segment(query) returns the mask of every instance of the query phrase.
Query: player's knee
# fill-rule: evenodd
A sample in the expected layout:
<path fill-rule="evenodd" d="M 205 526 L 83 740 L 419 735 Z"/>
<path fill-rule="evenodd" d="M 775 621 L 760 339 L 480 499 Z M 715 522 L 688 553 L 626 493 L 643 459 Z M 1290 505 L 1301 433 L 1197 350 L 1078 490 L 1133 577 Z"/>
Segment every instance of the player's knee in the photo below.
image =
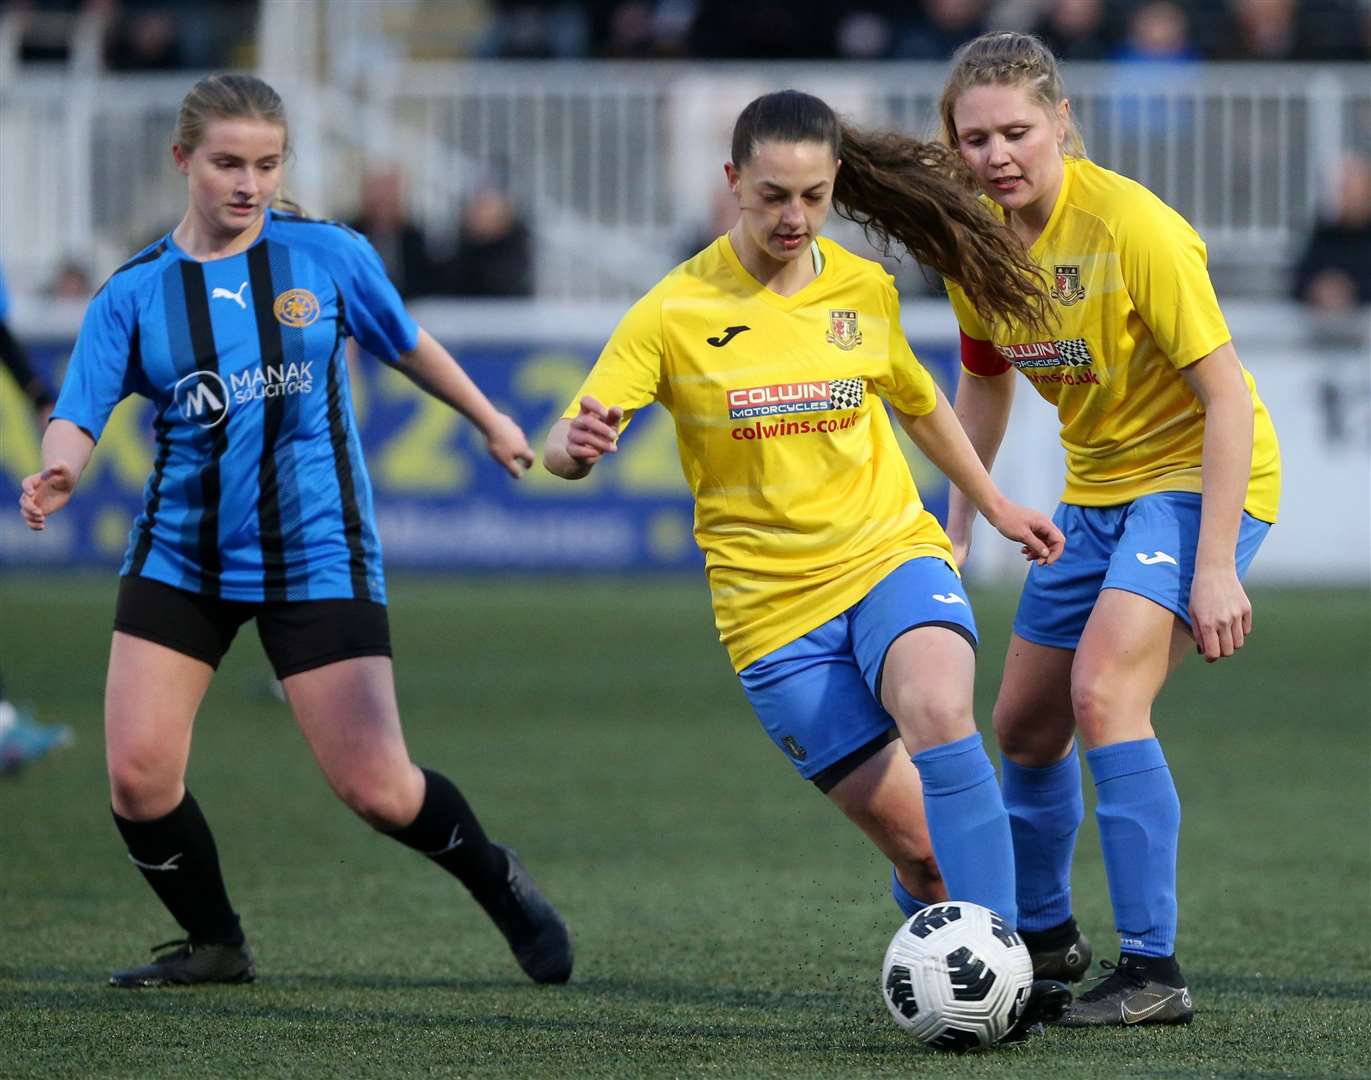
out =
<path fill-rule="evenodd" d="M 181 797 L 179 776 L 159 767 L 153 762 L 133 757 L 109 762 L 108 772 L 112 808 L 123 818 L 138 821 L 154 820 L 172 811 Z"/>
<path fill-rule="evenodd" d="M 416 792 L 412 784 L 404 783 L 402 778 L 377 777 L 368 775 L 355 778 L 334 786 L 338 795 L 349 808 L 372 827 L 385 832 L 392 832 L 412 823 L 419 811 L 422 800 L 422 790 Z"/>
<path fill-rule="evenodd" d="M 907 689 L 895 703 L 900 710 L 893 714 L 904 718 L 903 732 L 912 726 L 918 743 L 917 750 L 956 740 L 972 733 L 975 728 L 974 719 L 969 702 L 958 697 L 940 697 Z"/>
<path fill-rule="evenodd" d="M 1085 742 L 1090 745 L 1097 745 L 1109 734 L 1111 722 L 1119 710 L 1119 698 L 1115 682 L 1102 671 L 1086 669 L 1072 672 L 1071 701 L 1076 724 Z"/>
<path fill-rule="evenodd" d="M 1060 759 L 1073 736 L 1073 724 L 1070 717 L 1062 718 L 1015 708 L 997 702 L 992 714 L 992 725 L 1000 751 L 1019 764 L 1029 767 L 1041 767 L 1049 765 Z"/>

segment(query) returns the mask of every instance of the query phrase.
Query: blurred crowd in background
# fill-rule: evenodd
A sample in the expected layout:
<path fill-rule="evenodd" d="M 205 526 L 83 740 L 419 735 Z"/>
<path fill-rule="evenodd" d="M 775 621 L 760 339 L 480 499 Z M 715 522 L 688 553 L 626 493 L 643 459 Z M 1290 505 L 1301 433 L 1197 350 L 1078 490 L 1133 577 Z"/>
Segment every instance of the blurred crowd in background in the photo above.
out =
<path fill-rule="evenodd" d="M 1065 60 L 1194 60 L 1327 61 L 1371 59 L 1371 4 L 1364 0 L 1000 0 L 750 0 L 404 0 L 385 0 L 385 19 L 417 57 L 528 59 L 784 59 L 791 58 L 944 60 L 961 43 L 992 27 L 1034 30 Z M 251 65 L 257 0 L 206 0 L 196 3 L 161 0 L 9 0 L 4 9 L 45 15 L 26 28 L 22 54 L 29 59 L 61 59 L 67 43 L 58 24 L 60 18 L 94 10 L 108 14 L 104 61 L 110 69 L 132 71 Z"/>
<path fill-rule="evenodd" d="M 945 61 L 958 45 L 990 27 L 1033 29 L 1065 60 L 1182 65 L 1205 61 L 1371 61 L 1371 0 L 1001 0 L 850 0 L 845 4 L 803 0 L 390 0 L 380 10 L 387 45 L 414 59 L 899 59 Z M 453 228 L 428 236 L 412 216 L 404 169 L 397 164 L 373 162 L 359 178 L 351 223 L 371 239 L 404 297 L 528 297 L 535 292 L 535 232 L 497 176 L 464 194 Z M 12 0 L 0 4 L 0 26 L 16 37 L 21 64 L 66 63 L 76 23 L 100 25 L 105 69 L 126 72 L 252 67 L 255 62 L 259 0 L 206 0 L 196 3 L 155 0 Z M 1319 311 L 1340 312 L 1371 305 L 1371 146 L 1349 146 L 1338 170 L 1335 196 L 1289 267 L 1289 296 Z M 90 295 L 99 270 L 72 259 L 63 261 L 42 290 L 48 297 L 79 300 Z M 678 252 L 684 259 L 732 225 L 733 201 L 723 197 Z"/>

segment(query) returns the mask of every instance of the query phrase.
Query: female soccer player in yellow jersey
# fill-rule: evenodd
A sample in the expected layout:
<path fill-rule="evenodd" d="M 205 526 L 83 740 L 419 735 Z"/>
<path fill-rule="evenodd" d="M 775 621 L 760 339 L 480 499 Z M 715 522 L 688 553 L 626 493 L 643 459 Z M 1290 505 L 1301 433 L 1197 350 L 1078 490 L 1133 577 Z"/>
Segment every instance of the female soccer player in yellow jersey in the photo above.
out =
<path fill-rule="evenodd" d="M 963 365 L 955 410 L 985 464 L 992 462 L 1008 419 L 1017 368 L 1058 409 L 1067 466 L 1066 491 L 1054 519 L 1068 538 L 1064 556 L 1052 565 L 1029 568 L 993 718 L 1003 753 L 1003 790 L 1014 834 L 1020 925 L 1039 970 L 1058 978 L 1080 978 L 1089 966 L 1089 949 L 1072 918 L 1069 877 L 1075 834 L 1083 815 L 1080 768 L 1072 740 L 1078 730 L 1096 785 L 1104 860 L 1123 954 L 1061 1019 L 1071 1026 L 1188 1022 L 1194 1014 L 1190 994 L 1175 958 L 1178 797 L 1151 723 L 1152 704 L 1166 679 L 1192 647 L 1211 661 L 1234 654 L 1252 628 L 1251 607 L 1239 581 L 1276 516 L 1280 470 L 1277 443 L 1268 414 L 1236 354 L 1207 273 L 1205 247 L 1189 224 L 1145 188 L 1086 159 L 1051 52 L 1029 35 L 992 32 L 959 50 L 940 103 L 945 135 L 1051 285 L 1056 321 L 1047 335 L 1014 319 L 988 322 L 956 281 L 948 285 L 962 329 Z M 954 492 L 948 519 L 955 552 L 966 556 L 975 509 L 967 495 Z"/>
<path fill-rule="evenodd" d="M 881 400 L 889 403 L 909 436 L 1027 556 L 1046 565 L 1059 555 L 1063 538 L 1043 515 L 1008 502 L 993 485 L 947 403 L 904 339 L 893 280 L 882 268 L 819 236 L 832 204 L 946 272 L 958 272 L 988 317 L 1006 311 L 1033 322 L 1043 311 L 1012 238 L 955 178 L 956 154 L 895 135 L 870 136 L 849 129 L 821 100 L 794 90 L 758 97 L 738 116 L 725 175 L 741 211 L 734 229 L 666 276 L 625 315 L 573 403 L 548 436 L 543 461 L 557 475 L 576 480 L 617 447 L 619 432 L 636 411 L 658 400 L 673 414 L 683 469 L 696 501 L 695 537 L 704 551 L 718 630 L 758 717 L 775 743 L 894 863 L 892 890 L 906 915 L 945 895 L 987 905 L 1015 926 L 1013 859 L 1008 818 L 972 715 L 975 627 L 946 535 L 921 503 Z M 1058 1012 L 1070 996 L 1061 983 L 1041 983 L 1029 1013 Z"/>

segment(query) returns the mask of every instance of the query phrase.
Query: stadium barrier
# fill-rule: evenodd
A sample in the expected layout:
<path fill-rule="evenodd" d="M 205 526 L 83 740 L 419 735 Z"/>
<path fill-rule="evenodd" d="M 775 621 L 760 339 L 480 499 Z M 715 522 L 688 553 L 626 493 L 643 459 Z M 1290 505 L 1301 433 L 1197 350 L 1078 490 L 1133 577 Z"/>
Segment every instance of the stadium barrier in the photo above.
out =
<path fill-rule="evenodd" d="M 375 490 L 378 522 L 388 567 L 456 571 L 675 571 L 703 565 L 691 536 L 692 508 L 684 487 L 670 418 L 658 406 L 643 412 L 625 436 L 623 453 L 577 484 L 558 480 L 538 467 L 517 484 L 489 459 L 474 428 L 391 369 L 364 356 L 352 363 L 354 401 Z M 1315 348 L 1302 338 L 1298 308 L 1234 304 L 1227 307 L 1239 351 L 1275 420 L 1284 459 L 1282 517 L 1253 568 L 1254 580 L 1369 582 L 1371 575 L 1371 363 L 1364 344 Z M 449 346 L 492 399 L 524 426 L 536 448 L 570 399 L 618 317 L 620 307 L 497 304 L 416 306 L 419 320 Z M 14 510 L 0 512 L 0 565 L 117 567 L 153 461 L 150 402 L 134 397 L 116 409 L 76 499 L 41 535 L 29 533 Z M 1004 490 L 1021 502 L 1050 509 L 1061 491 L 1062 465 L 1054 410 L 1020 385 L 1010 430 L 994 472 Z M 28 404 L 6 374 L 0 379 L 0 472 L 13 495 L 22 476 L 38 468 L 37 434 Z M 904 320 L 916 352 L 951 394 L 957 375 L 956 328 L 945 303 L 907 303 Z M 76 325 L 28 309 L 18 319 L 38 367 L 57 379 L 71 347 Z M 1016 550 L 979 523 L 970 574 L 983 578 L 1011 578 L 1024 572 Z M 901 436 L 925 502 L 939 516 L 946 511 L 946 482 Z"/>

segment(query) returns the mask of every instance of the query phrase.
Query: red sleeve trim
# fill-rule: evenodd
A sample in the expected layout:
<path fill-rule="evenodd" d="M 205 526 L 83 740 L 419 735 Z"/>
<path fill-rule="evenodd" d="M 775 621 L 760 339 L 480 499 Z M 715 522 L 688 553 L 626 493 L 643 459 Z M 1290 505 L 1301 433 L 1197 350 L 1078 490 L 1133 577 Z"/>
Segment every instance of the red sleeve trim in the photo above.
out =
<path fill-rule="evenodd" d="M 961 347 L 961 363 L 966 370 L 975 375 L 985 377 L 998 376 L 1010 370 L 1011 366 L 1001 355 L 991 342 L 971 338 L 964 331 L 960 331 Z"/>

